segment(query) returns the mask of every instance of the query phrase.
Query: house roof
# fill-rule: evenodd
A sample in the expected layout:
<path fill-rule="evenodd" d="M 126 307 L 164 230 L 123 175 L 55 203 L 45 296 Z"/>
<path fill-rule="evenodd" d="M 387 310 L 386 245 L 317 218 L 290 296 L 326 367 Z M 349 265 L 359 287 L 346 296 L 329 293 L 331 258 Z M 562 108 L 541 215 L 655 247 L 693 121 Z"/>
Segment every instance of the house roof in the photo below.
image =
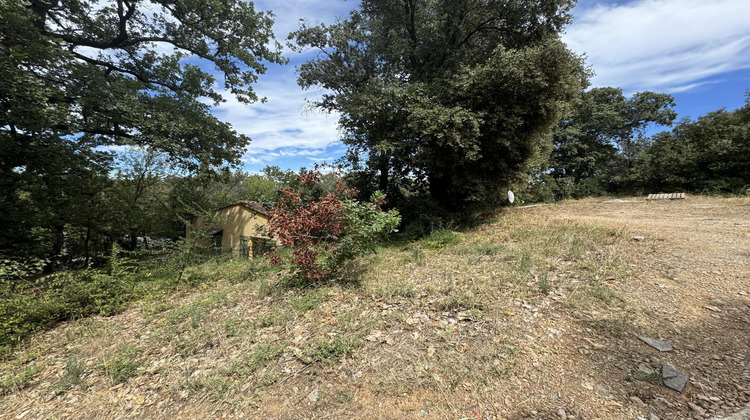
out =
<path fill-rule="evenodd" d="M 226 208 L 231 207 L 236 205 L 240 205 L 258 213 L 262 215 L 270 217 L 270 213 L 259 203 L 255 201 L 245 201 L 243 200 L 220 208 L 216 211 Z"/>
<path fill-rule="evenodd" d="M 240 205 L 253 211 L 257 213 L 270 218 L 271 214 L 259 203 L 255 201 L 249 201 L 244 200 L 231 204 L 215 209 L 216 212 L 220 210 L 238 205 Z M 198 215 L 189 215 L 186 219 L 188 220 L 193 218 Z"/>
<path fill-rule="evenodd" d="M 210 236 L 213 236 L 221 232 L 223 232 L 223 228 L 220 228 L 215 227 L 207 229 L 205 233 Z"/>

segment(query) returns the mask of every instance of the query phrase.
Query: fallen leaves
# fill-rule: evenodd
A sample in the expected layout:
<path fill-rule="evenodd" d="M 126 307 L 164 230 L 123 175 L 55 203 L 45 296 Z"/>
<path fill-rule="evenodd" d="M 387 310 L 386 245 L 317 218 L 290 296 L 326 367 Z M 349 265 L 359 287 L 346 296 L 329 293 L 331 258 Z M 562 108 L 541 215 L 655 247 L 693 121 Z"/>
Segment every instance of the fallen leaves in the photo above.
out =
<path fill-rule="evenodd" d="M 380 338 L 382 335 L 382 331 L 380 330 L 373 330 L 369 335 L 365 337 L 365 340 L 372 342 L 380 342 Z"/>
<path fill-rule="evenodd" d="M 416 317 L 410 317 L 405 320 L 405 322 L 409 325 L 416 325 L 420 323 L 420 319 Z"/>

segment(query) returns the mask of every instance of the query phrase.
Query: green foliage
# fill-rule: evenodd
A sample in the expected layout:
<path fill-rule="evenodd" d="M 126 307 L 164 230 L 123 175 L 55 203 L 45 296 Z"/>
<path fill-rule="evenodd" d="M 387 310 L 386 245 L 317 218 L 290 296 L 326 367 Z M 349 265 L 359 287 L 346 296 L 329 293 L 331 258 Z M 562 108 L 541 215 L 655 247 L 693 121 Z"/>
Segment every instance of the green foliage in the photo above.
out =
<path fill-rule="evenodd" d="M 544 295 L 550 294 L 549 293 L 552 286 L 548 276 L 547 273 L 541 273 L 543 274 L 539 275 L 537 280 L 538 282 L 540 292 Z"/>
<path fill-rule="evenodd" d="M 109 258 L 105 268 L 63 272 L 37 278 L 33 280 L 15 277 L 6 273 L 25 273 L 23 266 L 11 261 L 1 265 L 6 275 L 0 277 L 0 347 L 8 348 L 34 332 L 47 328 L 62 320 L 84 317 L 94 314 L 111 315 L 120 312 L 130 301 L 151 295 L 167 293 L 181 287 L 207 280 L 199 276 L 192 278 L 183 274 L 190 266 L 202 260 L 195 253 L 194 243 L 190 241 L 179 241 L 163 248 L 116 254 Z"/>
<path fill-rule="evenodd" d="M 652 192 L 673 192 L 682 191 L 705 192 L 738 193 L 745 191 L 750 183 L 750 92 L 745 107 L 730 112 L 723 110 L 712 112 L 693 121 L 685 120 L 679 122 L 672 132 L 664 132 L 655 136 L 650 147 L 641 153 L 636 164 L 633 180 L 642 189 L 647 189 Z"/>
<path fill-rule="evenodd" d="M 45 366 L 43 365 L 34 365 L 23 369 L 19 374 L 11 374 L 1 381 L 0 382 L 0 395 L 2 395 L 22 389 L 30 383 L 33 379 Z"/>
<path fill-rule="evenodd" d="M 6 259 L 0 259 L 0 279 L 4 279 L 5 282 L 12 284 L 12 282 L 21 281 L 30 276 L 41 273 L 45 266 L 50 261 L 42 259 L 32 259 L 28 260 L 16 259 Z"/>
<path fill-rule="evenodd" d="M 0 345 L 5 346 L 13 344 L 21 338 L 61 320 L 86 316 L 92 314 L 110 315 L 121 311 L 126 303 L 132 298 L 135 278 L 133 274 L 133 260 L 113 257 L 108 271 L 96 270 L 56 274 L 29 281 L 19 282 L 0 278 L 2 300 L 0 300 Z"/>
<path fill-rule="evenodd" d="M 385 241 L 390 233 L 396 232 L 401 219 L 397 210 L 382 211 L 381 205 L 385 203 L 385 195 L 377 190 L 371 197 L 369 202 L 350 200 L 343 200 L 343 224 L 344 232 L 341 240 L 333 255 L 331 263 L 338 267 L 344 262 L 359 256 L 374 253 L 378 245 Z"/>
<path fill-rule="evenodd" d="M 54 388 L 55 392 L 59 394 L 64 393 L 75 387 L 82 387 L 86 385 L 85 381 L 81 377 L 85 370 L 85 364 L 80 361 L 75 355 L 71 355 L 66 360 L 64 372 L 58 383 Z"/>
<path fill-rule="evenodd" d="M 394 198 L 427 193 L 440 208 L 451 213 L 467 213 L 471 210 L 497 204 L 499 192 L 515 182 L 540 160 L 550 148 L 549 129 L 558 121 L 566 107 L 584 85 L 587 74 L 580 59 L 567 49 L 557 35 L 568 22 L 574 2 L 566 0 L 518 2 L 472 0 L 461 2 L 441 1 L 397 2 L 365 1 L 344 20 L 330 26 L 304 27 L 290 36 L 301 49 L 312 47 L 325 53 L 301 66 L 299 82 L 304 88 L 323 86 L 332 91 L 316 104 L 319 108 L 340 113 L 340 126 L 345 132 L 344 142 L 349 146 L 349 158 L 355 169 L 375 179 L 376 188 Z"/>
<path fill-rule="evenodd" d="M 85 2 L 5 1 L 0 2 L 0 148 L 0 247 L 1 255 L 58 257 L 65 248 L 87 258 L 94 247 L 99 252 L 124 232 L 132 238 L 171 223 L 163 223 L 163 206 L 148 205 L 149 218 L 137 218 L 147 203 L 153 200 L 153 175 L 109 178 L 116 168 L 113 150 L 142 150 L 160 156 L 162 167 L 207 171 L 238 162 L 250 140 L 211 114 L 212 105 L 222 102 L 224 90 L 245 104 L 259 99 L 251 86 L 266 69 L 265 63 L 284 63 L 279 44 L 273 40 L 271 13 L 256 11 L 252 3 L 238 0 L 191 0 L 176 2 Z M 201 71 L 200 62 L 211 66 L 211 71 Z"/>
<path fill-rule="evenodd" d="M 636 156 L 649 144 L 645 134 L 646 128 L 653 125 L 670 126 L 675 116 L 673 96 L 646 91 L 634 94 L 631 98 L 626 98 L 620 88 L 605 87 L 582 92 L 571 113 L 558 124 L 554 131 L 554 149 L 551 154 L 548 173 L 540 176 L 531 186 L 531 201 L 550 201 L 554 199 L 573 198 L 599 195 L 609 192 L 616 192 L 632 171 Z"/>
<path fill-rule="evenodd" d="M 132 347 L 124 347 L 118 349 L 115 354 L 104 357 L 102 361 L 101 366 L 105 373 L 115 384 L 127 381 L 131 377 L 136 373 L 141 364 L 139 357 L 140 349 Z"/>

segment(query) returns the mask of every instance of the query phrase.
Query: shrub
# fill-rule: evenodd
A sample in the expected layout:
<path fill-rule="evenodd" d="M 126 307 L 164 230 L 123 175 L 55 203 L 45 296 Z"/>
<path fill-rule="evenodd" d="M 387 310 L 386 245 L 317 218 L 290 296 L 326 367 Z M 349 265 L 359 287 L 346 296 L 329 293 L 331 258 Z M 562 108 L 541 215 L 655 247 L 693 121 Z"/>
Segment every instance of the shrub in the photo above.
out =
<path fill-rule="evenodd" d="M 131 259 L 113 256 L 108 265 L 108 270 L 91 270 L 53 274 L 35 280 L 4 278 L 0 280 L 0 346 L 12 345 L 22 338 L 62 320 L 95 314 L 110 315 L 121 311 L 126 303 L 133 298 L 135 262 Z"/>
<path fill-rule="evenodd" d="M 131 301 L 153 290 L 162 292 L 172 290 L 180 284 L 179 280 L 188 264 L 194 263 L 190 244 L 181 242 L 161 249 L 127 253 L 116 253 L 110 257 L 105 268 L 100 270 L 91 269 L 74 272 L 62 272 L 36 278 L 29 276 L 41 271 L 44 261 L 21 262 L 10 260 L 0 260 L 0 349 L 8 350 L 23 338 L 63 320 L 88 316 L 93 314 L 112 315 L 121 311 Z M 153 283 L 153 288 L 136 287 L 141 283 Z"/>
<path fill-rule="evenodd" d="M 359 256 L 374 252 L 377 245 L 386 235 L 394 231 L 400 222 L 400 216 L 396 210 L 384 212 L 381 207 L 385 202 L 385 196 L 377 191 L 368 202 L 360 202 L 353 199 L 356 191 L 345 187 L 338 172 L 323 176 L 320 166 L 316 165 L 315 169 L 303 173 L 297 177 L 296 187 L 283 189 L 280 205 L 271 210 L 272 217 L 269 223 L 269 233 L 281 243 L 291 249 L 291 255 L 285 259 L 280 253 L 274 251 L 268 256 L 275 265 L 286 263 L 292 273 L 292 279 L 304 283 L 324 281 L 341 268 L 345 262 Z"/>

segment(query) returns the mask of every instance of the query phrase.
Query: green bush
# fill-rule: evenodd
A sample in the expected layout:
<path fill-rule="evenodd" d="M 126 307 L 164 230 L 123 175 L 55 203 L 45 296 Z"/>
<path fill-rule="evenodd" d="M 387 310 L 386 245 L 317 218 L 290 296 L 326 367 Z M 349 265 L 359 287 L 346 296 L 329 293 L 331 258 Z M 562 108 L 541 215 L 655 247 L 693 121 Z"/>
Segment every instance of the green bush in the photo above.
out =
<path fill-rule="evenodd" d="M 304 285 L 329 280 L 346 267 L 346 263 L 359 256 L 375 252 L 377 245 L 389 234 L 395 231 L 401 219 L 397 210 L 384 211 L 380 208 L 385 202 L 385 196 L 377 190 L 368 202 L 353 200 L 356 191 L 345 187 L 338 173 L 323 175 L 319 165 L 315 169 L 303 173 L 296 178 L 299 186 L 282 190 L 283 197 L 279 205 L 271 210 L 273 216 L 269 222 L 269 234 L 292 251 L 286 254 L 277 251 L 271 252 L 268 257 L 273 265 L 287 267 L 291 274 L 287 280 L 289 284 Z"/>
<path fill-rule="evenodd" d="M 129 302 L 150 293 L 160 294 L 171 291 L 185 283 L 182 275 L 186 268 L 196 262 L 189 243 L 176 243 L 160 249 L 117 254 L 111 257 L 104 269 L 92 269 L 75 272 L 62 272 L 33 279 L 25 276 L 39 272 L 41 268 L 37 262 L 27 263 L 0 259 L 0 349 L 8 350 L 23 338 L 63 320 L 94 315 L 113 315 L 123 310 Z"/>
<path fill-rule="evenodd" d="M 62 320 L 95 314 L 112 315 L 122 310 L 127 302 L 134 297 L 133 293 L 135 278 L 132 272 L 119 266 L 109 271 L 91 270 L 72 273 L 59 273 L 40 278 L 34 281 L 24 281 L 11 284 L 5 279 L 2 286 L 2 299 L 0 299 L 0 346 L 8 346 L 17 342 L 22 338 Z"/>

